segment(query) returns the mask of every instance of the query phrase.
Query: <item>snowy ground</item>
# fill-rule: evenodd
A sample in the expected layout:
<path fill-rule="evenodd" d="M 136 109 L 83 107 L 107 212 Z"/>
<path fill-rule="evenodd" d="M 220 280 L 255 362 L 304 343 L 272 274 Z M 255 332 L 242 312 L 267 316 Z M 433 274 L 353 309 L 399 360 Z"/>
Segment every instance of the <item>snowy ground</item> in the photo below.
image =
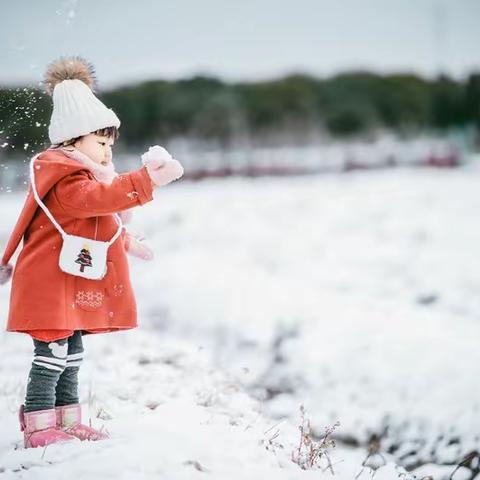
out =
<path fill-rule="evenodd" d="M 361 468 L 369 446 L 380 452 L 368 460 L 379 479 L 394 479 L 403 472 L 393 462 L 406 466 L 418 477 L 447 478 L 465 454 L 480 450 L 479 426 L 480 390 L 475 379 L 480 356 L 477 340 L 480 336 L 480 262 L 477 249 L 480 242 L 478 185 L 480 170 L 468 168 L 456 170 L 392 170 L 291 178 L 210 180 L 199 183 L 179 182 L 157 191 L 154 202 L 136 210 L 131 229 L 145 234 L 156 253 L 154 264 L 131 259 L 132 278 L 137 295 L 141 328 L 134 331 L 85 337 L 86 357 L 79 380 L 84 415 L 109 430 L 113 438 L 105 442 L 55 445 L 42 449 L 23 450 L 16 417 L 32 355 L 31 339 L 20 334 L 0 333 L 0 417 L 3 427 L 0 439 L 0 477 L 9 478 L 65 478 L 74 471 L 76 477 L 154 478 L 239 477 L 289 479 L 330 477 L 333 473 L 321 462 L 321 470 L 301 470 L 289 457 L 298 444 L 301 403 L 317 435 L 339 420 L 336 430 L 337 446 L 328 449 L 336 478 L 370 477 L 373 471 Z M 21 206 L 22 194 L 3 195 L 0 243 L 4 243 Z M 6 316 L 9 287 L 0 289 L 0 307 Z M 470 478 L 467 469 L 460 469 L 453 479 Z"/>

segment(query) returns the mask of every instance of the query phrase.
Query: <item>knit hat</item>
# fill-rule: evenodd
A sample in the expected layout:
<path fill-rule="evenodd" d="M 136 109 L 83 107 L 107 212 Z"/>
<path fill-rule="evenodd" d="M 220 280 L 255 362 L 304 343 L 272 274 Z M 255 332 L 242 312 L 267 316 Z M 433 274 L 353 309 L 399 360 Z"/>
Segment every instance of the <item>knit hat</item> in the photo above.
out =
<path fill-rule="evenodd" d="M 53 97 L 53 109 L 49 126 L 49 137 L 52 144 L 59 144 L 65 141 L 88 134 L 100 129 L 108 127 L 120 127 L 120 120 L 112 109 L 107 108 L 93 93 L 93 86 L 96 80 L 93 66 L 83 58 L 78 57 L 62 57 L 49 65 L 44 77 L 44 81 L 47 91 Z"/>

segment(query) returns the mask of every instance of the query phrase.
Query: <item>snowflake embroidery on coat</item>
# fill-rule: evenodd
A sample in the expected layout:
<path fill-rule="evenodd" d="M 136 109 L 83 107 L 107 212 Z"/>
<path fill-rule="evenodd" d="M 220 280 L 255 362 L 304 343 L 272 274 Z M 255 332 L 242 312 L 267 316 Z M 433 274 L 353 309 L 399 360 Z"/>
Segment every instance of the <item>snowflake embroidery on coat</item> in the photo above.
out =
<path fill-rule="evenodd" d="M 76 292 L 76 303 L 81 306 L 85 306 L 95 308 L 99 307 L 102 305 L 104 294 L 100 291 L 90 291 L 80 290 Z"/>

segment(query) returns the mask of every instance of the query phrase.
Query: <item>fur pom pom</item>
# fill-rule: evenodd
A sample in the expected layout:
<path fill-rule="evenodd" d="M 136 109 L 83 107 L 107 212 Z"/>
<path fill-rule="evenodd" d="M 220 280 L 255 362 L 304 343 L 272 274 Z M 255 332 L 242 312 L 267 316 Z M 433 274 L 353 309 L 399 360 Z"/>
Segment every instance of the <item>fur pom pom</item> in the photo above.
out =
<path fill-rule="evenodd" d="M 47 93 L 51 96 L 56 85 L 64 80 L 71 79 L 77 79 L 82 81 L 93 91 L 96 84 L 95 70 L 92 64 L 80 56 L 73 56 L 71 57 L 61 57 L 50 64 L 45 72 L 43 81 Z"/>
<path fill-rule="evenodd" d="M 4 265 L 0 265 L 0 284 L 4 284 L 8 282 L 12 275 L 13 267 L 9 262 L 8 264 Z"/>

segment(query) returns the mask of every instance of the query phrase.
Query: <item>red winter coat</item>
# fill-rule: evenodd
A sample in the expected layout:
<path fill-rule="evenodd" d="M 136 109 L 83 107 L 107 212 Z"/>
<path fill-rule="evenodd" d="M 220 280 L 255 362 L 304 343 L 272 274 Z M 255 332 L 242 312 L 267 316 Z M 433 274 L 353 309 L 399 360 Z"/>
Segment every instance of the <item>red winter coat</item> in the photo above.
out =
<path fill-rule="evenodd" d="M 102 280 L 92 280 L 64 273 L 59 266 L 59 254 L 62 244 L 62 237 L 51 221 L 37 204 L 29 184 L 27 197 L 21 213 L 8 242 L 2 260 L 3 265 L 7 264 L 23 236 L 23 247 L 17 258 L 12 278 L 7 331 L 28 333 L 34 338 L 45 341 L 51 341 L 70 336 L 74 330 L 81 330 L 86 334 L 109 332 L 137 327 L 137 307 L 129 276 L 129 268 L 126 253 L 126 239 L 125 230 L 108 249 L 107 260 L 107 273 Z M 113 214 L 153 200 L 153 186 L 145 167 L 117 176 L 110 185 L 98 182 L 84 164 L 70 158 L 58 151 L 46 150 L 35 161 L 35 178 L 38 194 L 57 221 L 67 233 L 105 241 L 110 240 L 118 228 Z"/>

